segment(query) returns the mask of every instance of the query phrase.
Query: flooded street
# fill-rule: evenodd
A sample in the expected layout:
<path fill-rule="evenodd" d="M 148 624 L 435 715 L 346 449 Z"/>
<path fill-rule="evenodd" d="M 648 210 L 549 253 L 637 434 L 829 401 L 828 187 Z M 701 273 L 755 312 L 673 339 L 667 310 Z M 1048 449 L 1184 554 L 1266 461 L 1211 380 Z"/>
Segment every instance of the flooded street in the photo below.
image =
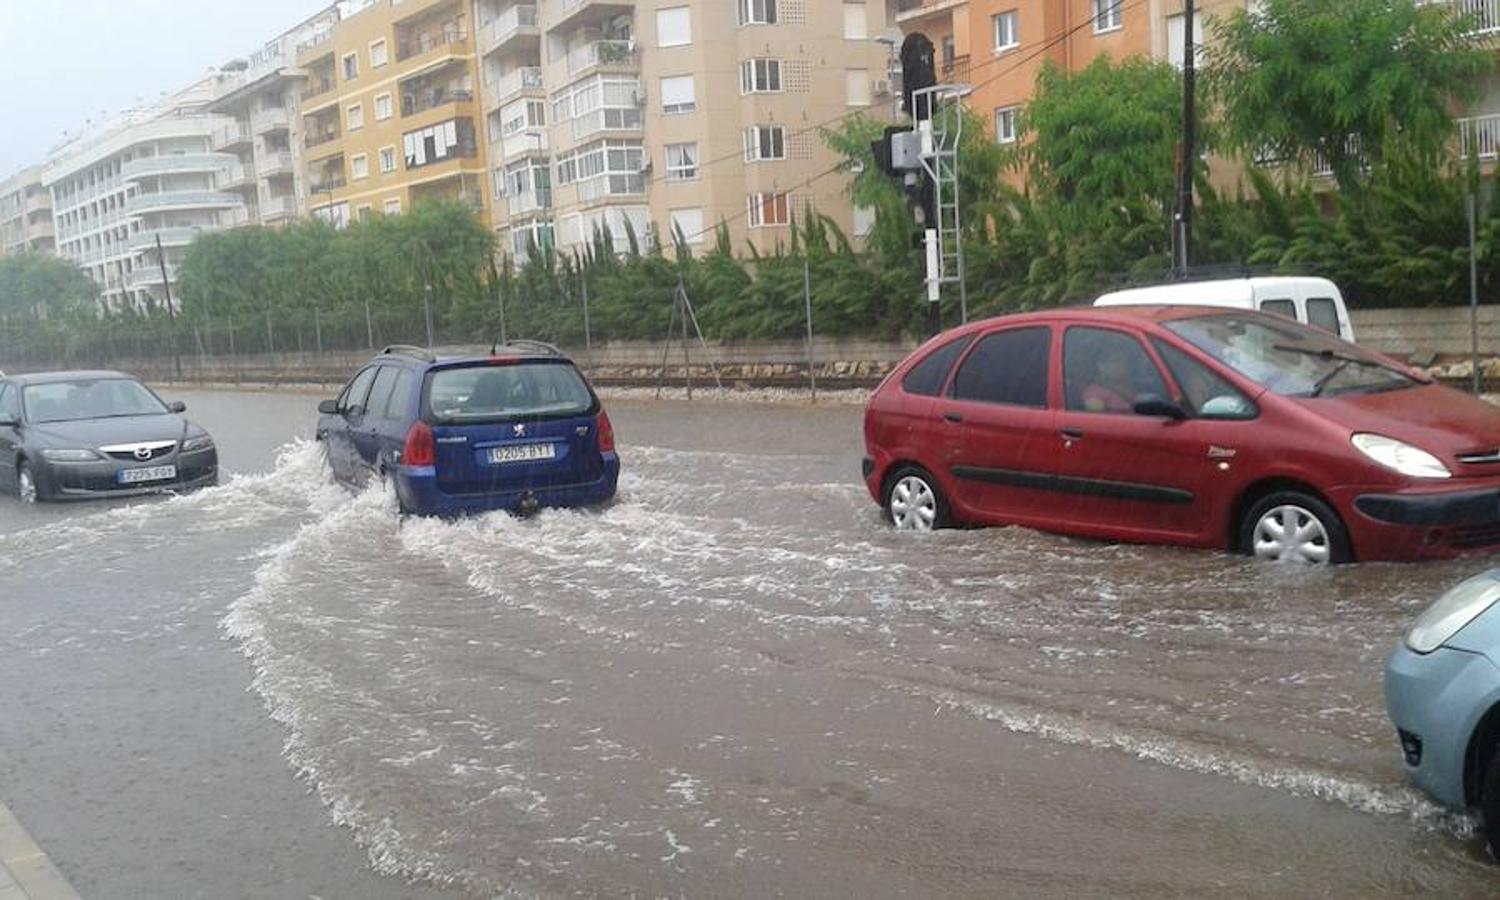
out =
<path fill-rule="evenodd" d="M 165 391 L 217 437 L 224 466 L 238 474 L 218 488 L 183 498 L 29 510 L 0 497 L 0 774 L 0 794 L 85 896 L 955 896 L 1495 894 L 1500 880 L 1463 819 L 1442 812 L 1405 783 L 1379 680 L 1385 657 L 1420 608 L 1485 562 L 1353 566 L 1319 572 L 1178 549 L 1110 546 L 1011 529 L 912 534 L 889 530 L 859 479 L 861 407 L 618 401 L 609 404 L 623 456 L 620 498 L 603 511 L 401 522 L 377 490 L 356 497 L 330 483 L 311 433 L 313 396 Z"/>

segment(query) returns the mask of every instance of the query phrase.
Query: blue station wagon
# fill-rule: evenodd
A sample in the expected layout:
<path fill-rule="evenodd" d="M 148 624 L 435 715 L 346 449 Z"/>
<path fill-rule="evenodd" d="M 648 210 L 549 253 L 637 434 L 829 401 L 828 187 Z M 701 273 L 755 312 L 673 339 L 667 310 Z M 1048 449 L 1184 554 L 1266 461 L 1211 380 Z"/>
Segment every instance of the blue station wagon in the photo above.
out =
<path fill-rule="evenodd" d="M 402 345 L 389 346 L 355 375 L 336 399 L 321 402 L 317 435 L 336 480 L 357 488 L 374 476 L 392 487 L 402 513 L 453 516 L 497 510 L 526 514 L 543 507 L 579 507 L 606 503 L 615 495 L 619 471 L 612 426 L 596 394 L 576 366 L 554 347 L 539 342 L 519 341 L 495 346 L 488 356 L 438 357 L 420 348 Z"/>

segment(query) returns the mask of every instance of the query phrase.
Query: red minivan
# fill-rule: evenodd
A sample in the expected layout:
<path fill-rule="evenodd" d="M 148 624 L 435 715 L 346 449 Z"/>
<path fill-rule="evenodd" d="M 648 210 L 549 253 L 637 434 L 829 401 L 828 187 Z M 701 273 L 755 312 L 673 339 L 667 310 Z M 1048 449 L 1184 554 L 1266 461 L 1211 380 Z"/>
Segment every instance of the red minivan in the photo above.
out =
<path fill-rule="evenodd" d="M 1225 548 L 1264 558 L 1324 563 L 1445 557 L 1500 548 L 1500 409 L 1442 385 L 1400 363 L 1282 317 L 1246 311 L 1176 306 L 1066 309 L 988 319 L 940 334 L 913 353 L 875 391 L 866 409 L 864 479 L 896 527 L 924 530 L 949 524 L 1011 524 L 1107 540 Z"/>

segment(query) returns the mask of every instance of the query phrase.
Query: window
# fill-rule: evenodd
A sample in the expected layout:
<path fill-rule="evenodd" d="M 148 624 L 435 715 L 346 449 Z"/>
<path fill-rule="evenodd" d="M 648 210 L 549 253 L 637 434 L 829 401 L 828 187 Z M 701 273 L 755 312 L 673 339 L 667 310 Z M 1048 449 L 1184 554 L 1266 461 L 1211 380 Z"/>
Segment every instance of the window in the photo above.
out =
<path fill-rule="evenodd" d="M 955 399 L 1041 408 L 1047 407 L 1049 358 L 1051 331 L 1046 326 L 1014 329 L 992 333 L 982 338 L 966 358 L 954 379 L 952 395 Z"/>
<path fill-rule="evenodd" d="M 697 179 L 699 162 L 698 147 L 696 143 L 667 144 L 665 148 L 667 164 L 666 173 L 666 181 L 691 181 Z"/>
<path fill-rule="evenodd" d="M 742 94 L 781 92 L 781 61 L 777 59 L 752 59 L 743 61 L 740 68 L 740 84 Z"/>
<path fill-rule="evenodd" d="M 1092 0 L 1093 10 L 1094 30 L 1096 34 L 1116 30 L 1122 27 L 1121 7 L 1124 0 Z"/>
<path fill-rule="evenodd" d="M 1019 46 L 1018 21 L 1018 11 L 1013 10 L 992 16 L 994 39 L 995 53 L 1001 53 Z"/>
<path fill-rule="evenodd" d="M 1329 298 L 1311 298 L 1306 301 L 1306 306 L 1309 324 L 1313 326 L 1337 335 L 1339 331 L 1339 321 L 1335 302 Z"/>
<path fill-rule="evenodd" d="M 380 171 L 383 173 L 390 173 L 396 171 L 396 149 L 393 145 L 379 149 L 379 159 Z"/>
<path fill-rule="evenodd" d="M 663 77 L 660 82 L 662 110 L 663 114 L 679 114 L 691 112 L 695 109 L 695 81 L 692 75 Z"/>
<path fill-rule="evenodd" d="M 908 393 L 923 396 L 938 396 L 946 382 L 950 371 L 970 342 L 969 335 L 954 340 L 934 351 L 910 370 L 902 380 L 902 389 Z"/>
<path fill-rule="evenodd" d="M 391 118 L 392 114 L 392 95 L 388 93 L 377 95 L 374 100 L 374 113 L 376 120 L 381 121 Z"/>
<path fill-rule="evenodd" d="M 996 142 L 1004 144 L 1014 143 L 1018 137 L 1018 107 L 1012 106 L 995 110 Z"/>
<path fill-rule="evenodd" d="M 786 159 L 786 146 L 784 125 L 761 125 L 748 128 L 745 132 L 745 161 L 750 162 Z"/>
<path fill-rule="evenodd" d="M 431 164 L 441 163 L 456 157 L 473 158 L 478 154 L 472 119 L 459 118 L 403 135 L 405 166 L 408 170 Z"/>
<path fill-rule="evenodd" d="M 790 203 L 788 194 L 765 192 L 748 196 L 748 223 L 751 228 L 780 226 L 788 225 L 790 218 Z"/>
<path fill-rule="evenodd" d="M 539 128 L 545 126 L 545 101 L 528 99 L 512 103 L 500 109 L 500 118 L 499 137 L 508 138 L 529 128 Z"/>
<path fill-rule="evenodd" d="M 405 419 L 407 410 L 410 406 L 413 377 L 409 371 L 403 368 L 391 367 L 399 372 L 389 393 L 389 398 L 383 408 L 371 403 L 371 410 L 382 419 L 394 421 L 400 421 Z"/>
<path fill-rule="evenodd" d="M 868 19 L 866 2 L 849 2 L 845 1 L 843 5 L 844 22 L 843 35 L 845 39 L 856 40 L 863 40 L 868 39 Z"/>
<path fill-rule="evenodd" d="M 1292 299 L 1272 299 L 1263 301 L 1259 304 L 1261 311 L 1293 319 L 1297 319 L 1295 304 Z"/>
<path fill-rule="evenodd" d="M 357 53 L 349 53 L 342 58 L 343 73 L 345 81 L 355 79 L 358 75 L 358 62 Z"/>
<path fill-rule="evenodd" d="M 352 178 L 359 179 L 367 178 L 369 174 L 368 159 L 367 154 L 360 154 L 351 157 L 351 164 Z"/>
<path fill-rule="evenodd" d="M 1184 19 L 1182 14 L 1167 17 L 1167 56 L 1169 63 L 1181 70 L 1184 66 L 1185 53 L 1184 40 Z M 1193 40 L 1195 51 L 1194 58 L 1196 67 L 1201 67 L 1204 60 L 1203 53 L 1204 44 L 1203 16 L 1201 12 L 1194 16 Z"/>
<path fill-rule="evenodd" d="M 370 391 L 366 405 L 368 414 L 380 417 L 384 416 L 397 381 L 397 377 L 400 370 L 394 366 L 387 365 L 377 367 L 377 374 Z"/>
<path fill-rule="evenodd" d="M 13 422 L 18 422 L 20 417 L 19 400 L 19 390 L 14 388 L 9 384 L 0 385 L 0 419 L 7 419 Z"/>
<path fill-rule="evenodd" d="M 1067 330 L 1064 340 L 1064 381 L 1067 409 L 1076 411 L 1133 414 L 1135 403 L 1147 394 L 1165 398 L 1168 394 L 1159 371 L 1138 340 L 1122 332 L 1089 327 L 1075 327 Z"/>
<path fill-rule="evenodd" d="M 402 211 L 402 202 L 400 198 L 390 198 L 384 201 L 384 214 L 388 216 L 395 215 L 399 215 Z"/>
<path fill-rule="evenodd" d="M 577 196 L 580 202 L 587 202 L 608 195 L 639 195 L 645 192 L 645 180 L 641 172 L 645 153 L 640 141 L 600 140 L 559 156 L 556 162 L 556 183 L 560 185 L 577 183 Z"/>
<path fill-rule="evenodd" d="M 778 0 L 738 0 L 739 22 L 740 26 L 762 24 L 775 24 L 778 20 L 777 14 Z"/>
<path fill-rule="evenodd" d="M 361 129 L 363 125 L 362 105 L 356 104 L 348 107 L 347 112 L 348 131 L 353 131 Z"/>
<path fill-rule="evenodd" d="M 701 244 L 704 239 L 704 223 L 703 212 L 701 208 L 671 210 L 669 213 L 670 227 L 670 239 L 674 244 L 679 238 L 688 244 Z"/>
<path fill-rule="evenodd" d="M 685 6 L 658 10 L 656 16 L 658 47 L 672 47 L 689 45 L 692 41 L 690 9 Z"/>
<path fill-rule="evenodd" d="M 871 105 L 871 88 L 868 71 L 864 69 L 848 69 L 846 73 L 846 105 L 852 107 L 866 107 Z"/>
<path fill-rule="evenodd" d="M 1156 338 L 1151 338 L 1153 345 L 1182 392 L 1181 400 L 1190 414 L 1207 419 L 1254 419 L 1259 411 L 1253 402 L 1224 379 L 1182 351 Z"/>
<path fill-rule="evenodd" d="M 341 412 L 363 411 L 370 387 L 379 367 L 370 366 L 358 373 L 338 399 L 338 406 Z"/>
<path fill-rule="evenodd" d="M 385 66 L 388 62 L 388 51 L 386 41 L 382 39 L 369 44 L 369 53 L 370 65 L 372 69 Z"/>

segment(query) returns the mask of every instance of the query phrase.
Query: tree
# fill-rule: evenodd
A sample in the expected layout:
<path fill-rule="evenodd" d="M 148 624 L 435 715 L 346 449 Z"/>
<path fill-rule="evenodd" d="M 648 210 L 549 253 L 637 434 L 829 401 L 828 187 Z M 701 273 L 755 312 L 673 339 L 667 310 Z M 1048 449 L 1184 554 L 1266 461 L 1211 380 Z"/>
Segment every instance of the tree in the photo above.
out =
<path fill-rule="evenodd" d="M 1358 190 L 1364 169 L 1377 167 L 1391 157 L 1409 155 L 1434 169 L 1449 151 L 1454 127 L 1451 110 L 1475 96 L 1479 76 L 1494 67 L 1489 54 L 1465 37 L 1472 25 L 1456 4 L 1415 4 L 1410 0 L 1265 0 L 1254 16 L 1241 9 L 1214 24 L 1216 40 L 1209 54 L 1208 82 L 1211 96 L 1220 104 L 1225 145 L 1249 157 L 1297 163 L 1308 171 L 1326 163 L 1345 192 Z"/>
<path fill-rule="evenodd" d="M 98 289 L 92 280 L 74 263 L 50 255 L 31 252 L 0 258 L 0 317 L 34 322 L 75 318 L 97 312 Z"/>

